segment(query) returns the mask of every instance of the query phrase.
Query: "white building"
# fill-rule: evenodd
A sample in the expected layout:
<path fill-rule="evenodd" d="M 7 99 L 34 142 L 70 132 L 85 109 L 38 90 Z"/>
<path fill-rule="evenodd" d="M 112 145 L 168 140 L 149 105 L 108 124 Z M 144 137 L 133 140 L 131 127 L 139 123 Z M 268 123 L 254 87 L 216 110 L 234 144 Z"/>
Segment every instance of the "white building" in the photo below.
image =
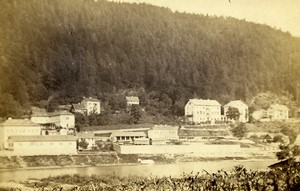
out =
<path fill-rule="evenodd" d="M 56 136 L 55 135 L 51 136 L 11 136 L 8 141 L 9 149 L 13 151 L 14 154 L 19 155 L 26 155 L 30 156 L 35 155 L 60 155 L 77 154 L 76 141 L 76 137 L 74 136 L 66 136 L 60 135 Z"/>
<path fill-rule="evenodd" d="M 36 113 L 32 114 L 31 119 L 32 122 L 35 123 L 42 125 L 51 124 L 55 125 L 56 127 L 69 128 L 74 128 L 75 126 L 75 115 L 67 111 L 60 111 L 62 112 L 44 113 Z"/>
<path fill-rule="evenodd" d="M 136 139 L 144 138 L 146 137 L 146 133 L 144 132 L 138 132 L 122 131 L 113 131 L 110 136 L 112 142 L 132 142 Z"/>
<path fill-rule="evenodd" d="M 221 114 L 221 105 L 218 101 L 214 100 L 190 99 L 185 106 L 185 115 L 187 118 L 189 122 L 199 123 L 204 122 L 209 122 L 213 124 L 217 121 L 222 121 L 225 119 L 224 118 Z"/>
<path fill-rule="evenodd" d="M 33 122 L 28 119 L 12 119 L 10 118 L 1 124 L 0 125 L 0 147 L 3 148 L 7 149 L 8 147 L 8 138 L 11 136 L 22 136 L 37 135 L 41 135 L 41 126 L 38 124 L 33 123 Z"/>
<path fill-rule="evenodd" d="M 96 139 L 94 133 L 77 133 L 76 136 L 78 140 L 78 142 L 80 142 L 84 141 L 88 144 L 86 149 L 88 150 L 92 150 L 96 145 Z"/>
<path fill-rule="evenodd" d="M 148 138 L 150 138 L 152 140 L 178 140 L 179 138 L 178 131 L 179 127 L 175 127 L 167 125 L 155 125 L 155 126 L 148 130 Z"/>
<path fill-rule="evenodd" d="M 87 115 L 96 114 L 100 114 L 101 110 L 100 109 L 100 100 L 94 98 L 88 97 L 90 98 L 85 98 L 85 96 L 81 102 L 81 103 L 76 104 L 72 104 L 71 110 L 74 112 L 81 113 Z"/>
<path fill-rule="evenodd" d="M 243 123 L 248 122 L 249 118 L 249 111 L 248 107 L 245 103 L 240 100 L 234 100 L 236 101 L 231 101 L 222 107 L 224 107 L 224 113 L 225 117 L 227 112 L 229 108 L 230 107 L 237 108 L 239 111 L 240 115 L 238 120 Z"/>
<path fill-rule="evenodd" d="M 127 106 L 138 105 L 139 105 L 139 98 L 135 96 L 126 96 L 126 98 Z"/>
<path fill-rule="evenodd" d="M 272 120 L 284 120 L 289 118 L 289 110 L 287 106 L 278 104 L 272 104 L 274 105 L 270 105 L 270 106 L 267 110 L 267 116 Z"/>

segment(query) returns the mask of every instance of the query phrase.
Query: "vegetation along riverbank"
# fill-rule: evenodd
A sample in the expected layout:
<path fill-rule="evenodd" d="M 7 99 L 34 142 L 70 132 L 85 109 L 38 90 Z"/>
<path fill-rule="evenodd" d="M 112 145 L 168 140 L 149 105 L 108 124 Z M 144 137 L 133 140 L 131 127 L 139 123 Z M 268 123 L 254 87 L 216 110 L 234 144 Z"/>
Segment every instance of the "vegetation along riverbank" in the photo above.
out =
<path fill-rule="evenodd" d="M 2 190 L 8 189 L 11 190 L 17 190 L 19 187 L 22 190 L 78 190 L 84 191 L 91 190 L 169 190 L 247 190 L 292 190 L 290 191 L 299 190 L 300 186 L 300 178 L 299 180 L 300 167 L 299 163 L 289 159 L 285 164 L 277 166 L 276 165 L 266 171 L 251 171 L 242 166 L 235 166 L 231 171 L 227 171 L 220 170 L 215 173 L 209 173 L 205 171 L 194 173 L 187 173 L 178 178 L 172 177 L 138 177 L 134 176 L 126 177 L 120 177 L 112 175 L 98 176 L 93 175 L 91 176 L 67 175 L 52 177 L 41 179 L 33 179 L 18 183 L 12 183 L 10 188 L 2 186 Z"/>

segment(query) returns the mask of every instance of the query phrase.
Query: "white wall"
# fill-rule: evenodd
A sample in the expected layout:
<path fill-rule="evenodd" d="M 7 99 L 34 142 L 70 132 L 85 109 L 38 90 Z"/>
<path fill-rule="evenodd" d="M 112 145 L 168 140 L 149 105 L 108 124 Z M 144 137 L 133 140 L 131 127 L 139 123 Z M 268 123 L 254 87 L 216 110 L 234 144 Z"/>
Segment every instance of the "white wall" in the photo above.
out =
<path fill-rule="evenodd" d="M 176 154 L 195 153 L 212 156 L 216 155 L 219 156 L 225 156 L 230 155 L 234 153 L 238 153 L 242 151 L 240 147 L 240 145 L 207 145 L 203 144 L 191 145 L 118 145 L 114 144 L 113 147 L 116 152 L 123 154 L 167 154 L 165 153 L 172 154 Z"/>
<path fill-rule="evenodd" d="M 19 155 L 46 155 L 53 155 L 72 154 L 77 154 L 76 143 L 76 141 L 62 141 L 58 142 L 15 142 L 13 148 L 13 150 L 14 154 Z"/>
<path fill-rule="evenodd" d="M 3 128 L 4 136 L 3 135 L 4 148 L 8 148 L 8 142 L 7 144 L 8 137 L 13 136 L 20 136 L 37 135 L 41 135 L 41 126 L 7 126 L 5 127 L 1 127 Z"/>

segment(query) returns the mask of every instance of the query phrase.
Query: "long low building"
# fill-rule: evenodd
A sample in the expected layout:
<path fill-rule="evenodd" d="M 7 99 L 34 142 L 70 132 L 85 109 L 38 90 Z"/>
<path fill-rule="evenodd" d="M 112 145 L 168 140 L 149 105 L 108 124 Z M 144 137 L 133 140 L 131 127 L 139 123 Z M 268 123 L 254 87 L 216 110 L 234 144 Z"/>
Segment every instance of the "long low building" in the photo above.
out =
<path fill-rule="evenodd" d="M 13 136 L 9 137 L 8 142 L 9 149 L 13 151 L 15 155 L 26 155 L 30 156 L 35 155 L 50 155 L 77 154 L 77 148 L 76 139 L 78 139 L 74 136 L 66 135 L 54 135 L 52 136 Z"/>
<path fill-rule="evenodd" d="M 36 124 L 27 119 L 16 119 L 8 118 L 6 121 L 0 124 L 0 148 L 8 149 L 8 138 L 11 136 L 36 136 L 41 135 L 41 126 L 38 124 Z"/>

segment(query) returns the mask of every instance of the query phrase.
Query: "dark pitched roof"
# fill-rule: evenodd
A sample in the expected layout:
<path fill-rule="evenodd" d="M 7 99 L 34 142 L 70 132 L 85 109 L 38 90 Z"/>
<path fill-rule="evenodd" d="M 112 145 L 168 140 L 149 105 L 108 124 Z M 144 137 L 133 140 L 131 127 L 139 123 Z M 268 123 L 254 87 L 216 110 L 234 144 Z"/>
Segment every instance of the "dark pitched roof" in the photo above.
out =
<path fill-rule="evenodd" d="M 83 101 L 99 102 L 101 101 L 95 98 L 91 98 L 93 97 L 85 98 L 84 96 Z"/>
<path fill-rule="evenodd" d="M 82 104 L 72 104 L 73 109 L 78 110 L 85 110 L 86 109 L 84 105 Z"/>

